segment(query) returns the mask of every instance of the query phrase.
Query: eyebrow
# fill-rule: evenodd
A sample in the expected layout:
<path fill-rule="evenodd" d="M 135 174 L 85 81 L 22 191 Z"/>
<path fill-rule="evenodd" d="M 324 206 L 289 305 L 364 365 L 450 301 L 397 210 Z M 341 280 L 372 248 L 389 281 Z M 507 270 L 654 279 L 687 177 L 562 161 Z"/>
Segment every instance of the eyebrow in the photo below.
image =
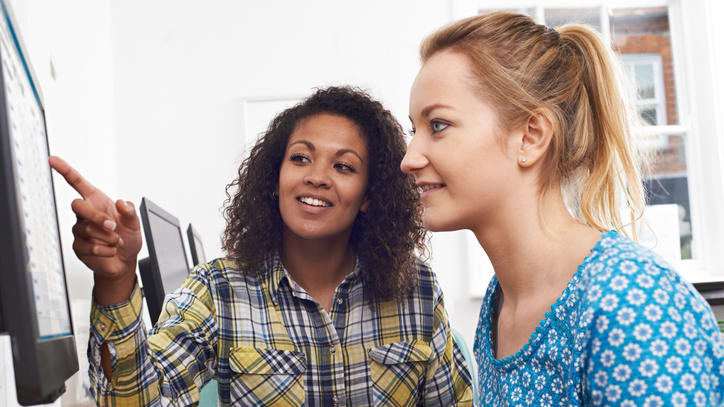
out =
<path fill-rule="evenodd" d="M 449 109 L 453 109 L 453 107 L 452 106 L 440 103 L 434 103 L 436 104 L 429 105 L 422 109 L 421 114 L 422 117 L 426 117 L 429 116 L 432 111 L 436 109 L 442 109 L 446 108 Z"/>
<path fill-rule="evenodd" d="M 341 156 L 347 153 L 350 153 L 358 157 L 358 159 L 364 164 L 364 160 L 359 153 L 352 149 L 343 148 L 337 151 L 335 155 L 337 157 Z M 304 140 L 298 140 L 293 142 L 289 145 L 290 147 L 296 144 L 302 144 L 306 146 L 309 150 L 314 151 L 316 150 L 315 146 L 311 142 Z"/>

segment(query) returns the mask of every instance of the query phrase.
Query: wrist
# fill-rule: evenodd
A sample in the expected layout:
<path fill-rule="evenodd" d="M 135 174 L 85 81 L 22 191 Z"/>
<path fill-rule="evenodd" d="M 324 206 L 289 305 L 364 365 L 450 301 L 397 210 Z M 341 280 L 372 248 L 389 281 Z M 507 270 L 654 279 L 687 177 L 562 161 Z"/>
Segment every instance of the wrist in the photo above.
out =
<path fill-rule="evenodd" d="M 135 270 L 132 272 L 126 273 L 116 278 L 94 277 L 93 297 L 96 303 L 102 306 L 106 306 L 118 304 L 128 300 L 130 297 L 136 284 L 136 277 Z"/>

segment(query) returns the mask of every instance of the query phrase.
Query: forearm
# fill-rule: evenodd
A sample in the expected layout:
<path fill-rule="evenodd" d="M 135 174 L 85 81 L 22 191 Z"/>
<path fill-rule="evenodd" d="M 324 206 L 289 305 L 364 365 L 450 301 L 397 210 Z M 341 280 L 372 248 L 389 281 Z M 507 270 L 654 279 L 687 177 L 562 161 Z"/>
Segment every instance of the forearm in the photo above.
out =
<path fill-rule="evenodd" d="M 127 272 L 123 278 L 111 280 L 96 277 L 93 292 L 93 297 L 98 305 L 105 306 L 122 303 L 129 300 L 136 284 L 135 270 Z M 108 344 L 105 341 L 101 346 L 101 365 L 104 373 L 107 379 L 111 380 L 111 356 L 108 348 Z"/>
<path fill-rule="evenodd" d="M 113 306 L 102 307 L 94 303 L 91 315 L 92 325 L 88 351 L 90 380 L 93 394 L 99 405 L 118 405 L 121 400 L 123 405 L 144 406 L 155 405 L 159 399 L 159 373 L 151 360 L 145 325 L 141 319 L 142 300 L 139 287 L 132 291 L 132 296 L 124 302 Z"/>
<path fill-rule="evenodd" d="M 96 273 L 94 277 L 93 298 L 98 305 L 103 306 L 110 306 L 116 304 L 120 304 L 129 300 L 136 285 L 136 277 L 135 268 L 127 268 L 129 269 L 115 278 L 102 277 Z"/>

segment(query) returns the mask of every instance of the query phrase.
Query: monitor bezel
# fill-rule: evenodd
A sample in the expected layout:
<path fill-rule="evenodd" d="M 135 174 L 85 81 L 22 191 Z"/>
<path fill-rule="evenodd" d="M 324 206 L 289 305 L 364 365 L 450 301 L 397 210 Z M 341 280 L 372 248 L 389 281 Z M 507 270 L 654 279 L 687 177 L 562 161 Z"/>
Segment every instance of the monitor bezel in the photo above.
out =
<path fill-rule="evenodd" d="M 22 405 L 30 405 L 54 402 L 65 390 L 65 381 L 78 371 L 79 367 L 75 342 L 75 330 L 71 310 L 67 276 L 62 250 L 62 242 L 57 207 L 54 198 L 52 203 L 56 221 L 56 231 L 60 245 L 59 255 L 64 281 L 67 311 L 70 321 L 70 334 L 58 337 L 40 339 L 31 277 L 28 272 L 28 259 L 25 252 L 27 246 L 23 232 L 16 195 L 16 188 L 6 100 L 4 92 L 0 92 L 0 149 L 3 171 L 0 177 L 0 218 L 7 227 L 8 234 L 0 235 L 0 258 L 4 259 L 0 288 L 4 328 L 10 335 L 18 403 Z M 4 0 L 0 0 L 2 11 L 0 18 L 5 18 L 30 84 L 33 89 L 43 120 L 46 151 L 49 155 L 49 148 L 44 106 L 42 96 L 36 86 L 37 81 L 31 66 L 25 58 L 26 52 L 21 40 L 15 32 L 14 15 Z M 49 164 L 48 171 L 52 193 L 55 197 L 55 188 Z M 0 89 L 4 89 L 4 77 L 0 73 Z M 0 51 L 0 64 L 4 56 Z"/>
<path fill-rule="evenodd" d="M 192 258 L 192 262 L 194 263 L 194 267 L 200 263 L 198 249 L 196 246 L 196 239 L 203 244 L 203 241 L 195 228 L 189 223 L 187 230 L 187 236 L 190 250 Z M 206 258 L 204 261 L 208 261 Z"/>

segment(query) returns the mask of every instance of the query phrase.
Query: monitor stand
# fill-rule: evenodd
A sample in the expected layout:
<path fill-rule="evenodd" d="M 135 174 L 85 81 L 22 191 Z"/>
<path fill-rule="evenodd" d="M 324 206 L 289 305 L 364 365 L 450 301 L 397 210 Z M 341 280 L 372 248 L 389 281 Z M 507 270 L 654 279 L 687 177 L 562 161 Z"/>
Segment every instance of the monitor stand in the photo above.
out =
<path fill-rule="evenodd" d="M 154 267 L 150 258 L 146 257 L 138 261 L 139 270 L 143 286 L 142 292 L 146 300 L 150 318 L 152 325 L 155 325 L 158 319 L 162 307 L 165 294 L 159 273 L 154 272 Z"/>

